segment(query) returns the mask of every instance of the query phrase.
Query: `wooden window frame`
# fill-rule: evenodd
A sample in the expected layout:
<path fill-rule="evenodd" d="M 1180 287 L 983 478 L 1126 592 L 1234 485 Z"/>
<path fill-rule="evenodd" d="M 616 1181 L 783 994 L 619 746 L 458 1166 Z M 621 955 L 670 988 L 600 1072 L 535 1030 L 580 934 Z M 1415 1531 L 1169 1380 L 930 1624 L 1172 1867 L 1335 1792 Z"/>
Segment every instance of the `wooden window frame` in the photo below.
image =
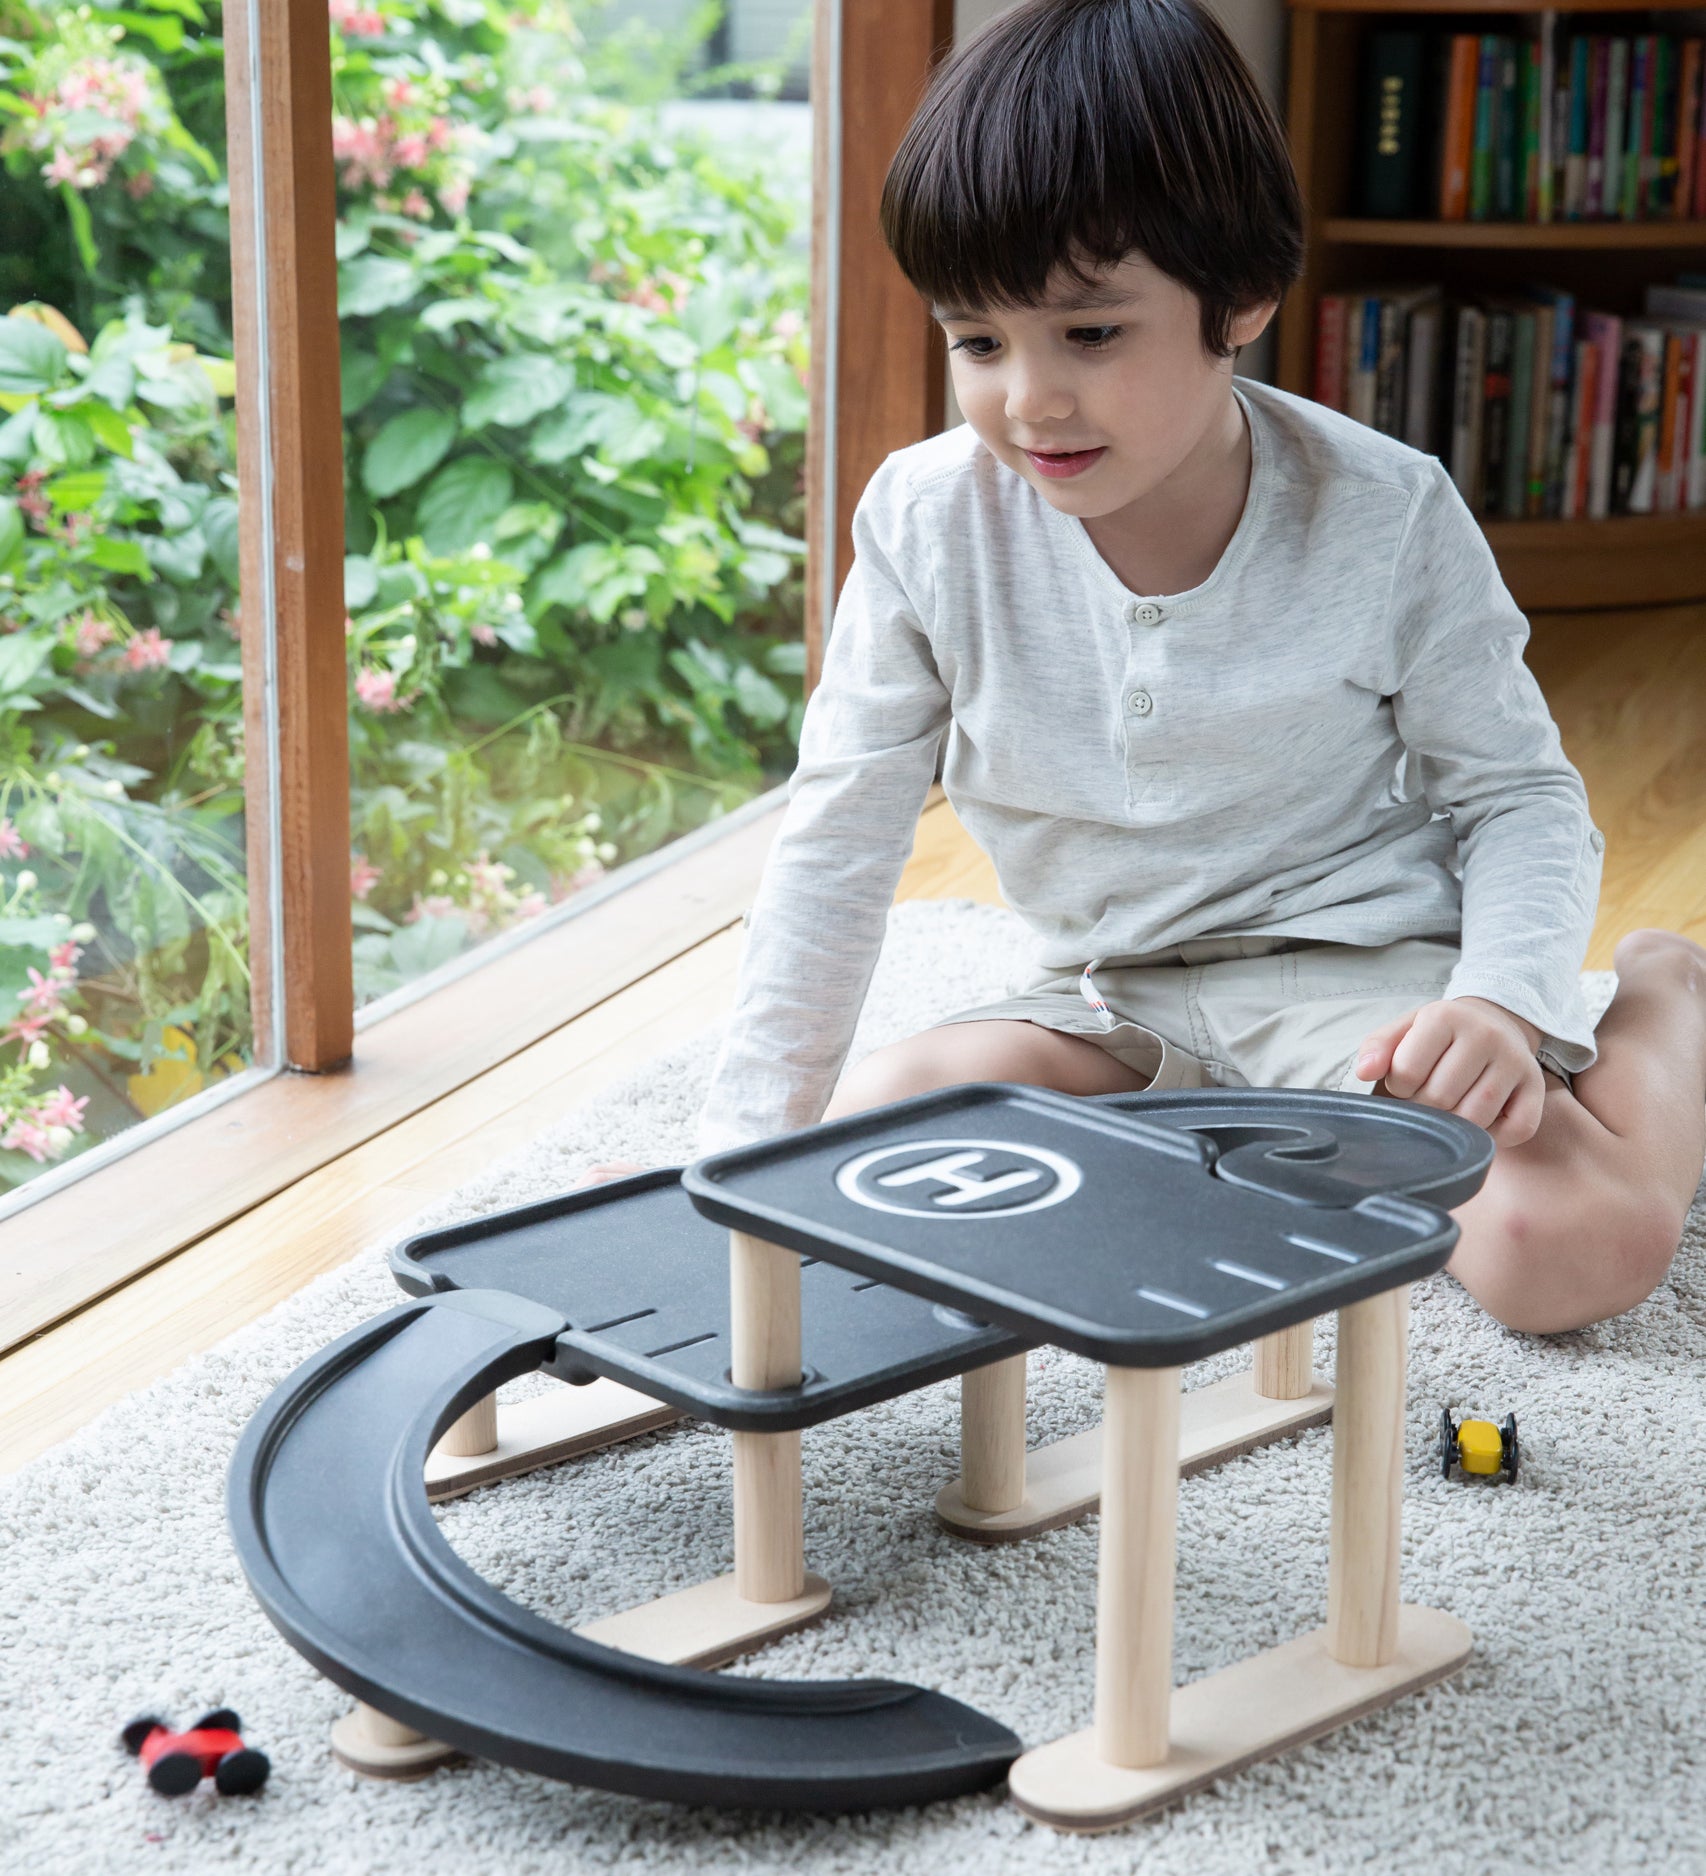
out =
<path fill-rule="evenodd" d="M 472 1080 L 736 920 L 750 901 L 781 814 L 780 790 L 624 869 L 604 895 L 509 942 L 493 940 L 469 967 L 365 1024 L 353 1004 L 342 483 L 321 466 L 341 460 L 329 30 L 324 0 L 231 0 L 224 17 L 238 419 L 248 844 L 256 1082 L 137 1146 L 20 1202 L 0 1222 L 0 1356 L 116 1291 L 310 1173 Z M 886 454 L 942 427 L 944 372 L 940 334 L 883 245 L 875 216 L 884 172 L 934 62 L 952 42 L 952 0 L 816 0 L 813 66 L 812 388 L 807 459 L 807 684 L 815 684 L 833 604 L 851 560 L 850 516 L 861 489 Z"/>

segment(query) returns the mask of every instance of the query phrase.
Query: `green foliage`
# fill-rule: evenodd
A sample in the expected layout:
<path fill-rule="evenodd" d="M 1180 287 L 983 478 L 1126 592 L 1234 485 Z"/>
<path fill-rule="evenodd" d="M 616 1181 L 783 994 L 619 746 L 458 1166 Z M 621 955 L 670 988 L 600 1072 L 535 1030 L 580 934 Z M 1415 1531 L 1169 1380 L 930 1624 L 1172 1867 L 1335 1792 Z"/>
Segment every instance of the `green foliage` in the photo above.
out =
<path fill-rule="evenodd" d="M 736 805 L 790 765 L 799 717 L 805 248 L 796 211 L 759 167 L 658 118 L 651 104 L 690 88 L 693 48 L 616 32 L 588 49 L 561 0 L 331 0 L 350 678 L 352 889 L 358 997 L 380 995 L 596 882 L 608 867 Z M 0 1068 L 0 1186 L 199 1089 L 249 1059 L 242 665 L 219 7 L 210 0 L 133 0 L 123 9 L 0 0 L 0 309 L 0 521 L 0 1044 L 18 1043 L 18 1063 Z"/>

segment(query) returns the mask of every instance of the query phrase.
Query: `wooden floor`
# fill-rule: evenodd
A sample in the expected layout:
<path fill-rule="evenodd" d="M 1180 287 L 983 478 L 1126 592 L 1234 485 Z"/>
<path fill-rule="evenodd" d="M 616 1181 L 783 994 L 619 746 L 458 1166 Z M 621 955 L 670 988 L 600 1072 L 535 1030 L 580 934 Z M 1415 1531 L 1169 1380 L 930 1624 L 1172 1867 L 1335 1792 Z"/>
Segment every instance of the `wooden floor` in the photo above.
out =
<path fill-rule="evenodd" d="M 732 993 L 740 929 L 733 925 L 397 1127 L 314 1173 L 0 1363 L 0 1472 L 10 1471 L 76 1429 L 112 1401 L 168 1371 L 387 1234 L 413 1214 L 673 1042 L 725 1013 Z M 1607 841 L 1600 915 L 1586 964 L 1605 969 L 1617 937 L 1639 925 L 1669 926 L 1706 940 L 1706 606 L 1536 618 L 1529 654 Z M 999 903 L 993 872 L 944 803 L 926 810 L 898 895 L 903 898 L 969 897 Z"/>

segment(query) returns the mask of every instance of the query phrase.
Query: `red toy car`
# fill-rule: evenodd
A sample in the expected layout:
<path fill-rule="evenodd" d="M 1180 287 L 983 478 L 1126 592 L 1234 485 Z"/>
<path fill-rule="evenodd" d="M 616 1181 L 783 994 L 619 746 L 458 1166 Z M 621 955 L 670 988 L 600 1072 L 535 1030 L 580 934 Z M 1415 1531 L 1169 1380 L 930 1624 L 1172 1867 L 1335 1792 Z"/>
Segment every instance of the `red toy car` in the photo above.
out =
<path fill-rule="evenodd" d="M 268 1778 L 270 1762 L 265 1754 L 243 1744 L 238 1715 L 227 1708 L 207 1713 L 185 1732 L 175 1733 L 162 1721 L 152 1716 L 137 1717 L 124 1728 L 121 1740 L 128 1751 L 141 1759 L 150 1787 L 164 1796 L 184 1795 L 210 1774 L 220 1795 L 249 1794 L 258 1791 Z"/>

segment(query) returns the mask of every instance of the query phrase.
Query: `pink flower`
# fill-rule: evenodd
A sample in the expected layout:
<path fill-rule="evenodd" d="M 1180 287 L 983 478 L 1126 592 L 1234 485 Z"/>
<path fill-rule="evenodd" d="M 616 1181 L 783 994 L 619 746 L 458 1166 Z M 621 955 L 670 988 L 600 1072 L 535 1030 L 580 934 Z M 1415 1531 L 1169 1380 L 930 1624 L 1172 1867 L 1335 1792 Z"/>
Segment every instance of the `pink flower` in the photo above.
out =
<path fill-rule="evenodd" d="M 32 966 L 26 968 L 33 982 L 32 987 L 16 994 L 26 1010 L 46 1018 L 61 1013 L 63 988 L 58 980 L 44 976 Z"/>
<path fill-rule="evenodd" d="M 417 170 L 425 166 L 431 153 L 426 138 L 418 133 L 412 133 L 398 139 L 393 147 L 392 155 L 396 166 L 404 169 Z"/>
<path fill-rule="evenodd" d="M 327 0 L 331 22 L 346 36 L 354 38 L 383 36 L 385 29 L 384 19 L 374 8 L 361 6 L 358 0 Z"/>
<path fill-rule="evenodd" d="M 51 970 L 56 973 L 69 971 L 74 974 L 77 961 L 82 956 L 82 948 L 72 940 L 67 940 L 58 946 L 51 948 L 49 954 Z"/>
<path fill-rule="evenodd" d="M 74 1097 L 62 1082 L 52 1097 L 36 1106 L 35 1118 L 44 1127 L 65 1126 L 75 1131 L 83 1131 L 83 1113 L 90 1097 Z"/>
<path fill-rule="evenodd" d="M 488 623 L 482 621 L 474 624 L 471 628 L 471 635 L 475 642 L 485 646 L 495 646 L 498 642 L 495 629 Z"/>
<path fill-rule="evenodd" d="M 18 504 L 29 522 L 41 532 L 46 532 L 52 515 L 51 501 L 40 492 L 42 483 L 47 479 L 47 470 L 31 470 L 20 475 L 16 482 Z"/>
<path fill-rule="evenodd" d="M 45 1162 L 49 1156 L 50 1142 L 46 1129 L 21 1117 L 0 1138 L 0 1147 L 22 1151 L 37 1162 Z"/>
<path fill-rule="evenodd" d="M 113 642 L 116 635 L 113 626 L 106 620 L 86 610 L 79 618 L 74 631 L 74 646 L 81 658 L 92 659 L 107 645 Z"/>
<path fill-rule="evenodd" d="M 435 115 L 429 121 L 426 137 L 429 148 L 434 151 L 442 151 L 448 147 L 453 138 L 453 129 L 449 119 L 442 115 Z"/>
<path fill-rule="evenodd" d="M 781 312 L 772 323 L 772 335 L 785 344 L 801 333 L 804 328 L 804 321 L 800 312 L 790 307 Z"/>
<path fill-rule="evenodd" d="M 397 697 L 395 673 L 364 665 L 357 673 L 354 683 L 357 698 L 364 707 L 377 714 L 397 712 L 403 707 Z"/>
<path fill-rule="evenodd" d="M 363 855 L 356 855 L 353 859 L 351 874 L 351 892 L 356 899 L 364 901 L 382 876 L 381 869 L 375 866 Z"/>
<path fill-rule="evenodd" d="M 514 907 L 514 918 L 518 922 L 538 916 L 548 909 L 548 902 L 544 894 L 535 888 L 519 900 Z"/>
<path fill-rule="evenodd" d="M 169 663 L 171 647 L 162 637 L 158 628 L 149 628 L 144 632 L 134 635 L 125 649 L 123 656 L 124 664 L 129 670 L 138 672 L 153 668 L 161 668 Z"/>
<path fill-rule="evenodd" d="M 412 102 L 416 96 L 415 88 L 411 81 L 404 77 L 398 77 L 389 81 L 384 88 L 384 95 L 388 103 L 395 107 L 403 107 Z"/>
<path fill-rule="evenodd" d="M 30 849 L 18 834 L 10 818 L 0 818 L 0 859 L 19 858 L 27 857 Z"/>
<path fill-rule="evenodd" d="M 404 915 L 403 922 L 413 923 L 426 916 L 446 916 L 460 910 L 453 899 L 445 895 L 430 895 L 424 898 L 417 892 L 409 912 Z"/>
<path fill-rule="evenodd" d="M 132 200 L 140 200 L 151 194 L 155 186 L 155 177 L 151 171 L 139 170 L 129 177 L 125 184 L 126 192 Z"/>
<path fill-rule="evenodd" d="M 75 156 L 68 150 L 58 149 L 43 172 L 44 178 L 50 185 L 70 184 L 79 187 L 80 166 Z"/>
<path fill-rule="evenodd" d="M 439 199 L 446 212 L 453 217 L 460 215 L 466 207 L 471 191 L 471 185 L 467 178 L 458 177 L 447 181 L 438 190 Z"/>
<path fill-rule="evenodd" d="M 423 220 L 431 219 L 432 209 L 428 199 L 419 189 L 412 189 L 404 198 L 401 205 L 402 213 Z"/>

